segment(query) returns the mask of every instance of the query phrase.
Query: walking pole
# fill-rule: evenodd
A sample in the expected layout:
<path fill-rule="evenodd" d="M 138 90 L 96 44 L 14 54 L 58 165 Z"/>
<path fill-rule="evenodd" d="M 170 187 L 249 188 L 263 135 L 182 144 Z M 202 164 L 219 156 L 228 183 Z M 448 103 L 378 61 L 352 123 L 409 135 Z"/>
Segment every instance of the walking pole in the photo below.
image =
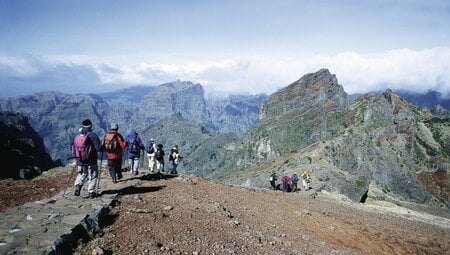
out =
<path fill-rule="evenodd" d="M 73 169 L 72 170 L 69 176 L 69 178 L 64 191 L 62 197 L 65 197 L 66 192 L 68 187 L 70 183 L 72 178 L 75 171 L 74 171 L 77 167 L 76 162 L 75 164 L 75 168 Z M 65 160 L 68 161 L 77 157 L 71 157 Z"/>
<path fill-rule="evenodd" d="M 98 174 L 97 172 L 98 176 L 97 178 L 96 193 L 98 197 L 99 194 L 99 189 L 100 181 L 102 166 L 103 156 L 103 152 L 102 150 L 101 155 L 100 166 L 98 170 Z"/>
<path fill-rule="evenodd" d="M 144 150 L 140 150 L 139 164 L 140 166 L 141 171 L 144 171 L 142 170 L 144 167 Z"/>

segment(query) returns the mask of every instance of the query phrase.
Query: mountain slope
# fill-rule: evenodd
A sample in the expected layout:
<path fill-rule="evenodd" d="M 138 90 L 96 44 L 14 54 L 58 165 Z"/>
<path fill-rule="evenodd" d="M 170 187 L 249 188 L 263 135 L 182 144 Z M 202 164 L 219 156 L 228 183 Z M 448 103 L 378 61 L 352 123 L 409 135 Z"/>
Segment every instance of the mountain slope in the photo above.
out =
<path fill-rule="evenodd" d="M 69 95 L 56 92 L 43 92 L 28 96 L 4 99 L 0 99 L 0 111 L 8 111 L 19 112 L 28 117 L 31 125 L 39 134 L 43 138 L 45 147 L 53 159 L 62 163 L 70 156 L 70 145 L 74 136 L 78 131 L 83 119 L 90 118 L 93 123 L 94 131 L 102 135 L 108 125 L 105 119 L 105 113 L 108 108 L 106 103 L 99 97 L 93 94 L 79 95 Z"/>
<path fill-rule="evenodd" d="M 444 206 L 449 207 L 448 149 L 450 129 L 450 123 L 448 119 L 433 118 L 430 113 L 411 105 L 389 90 L 377 97 L 367 96 L 361 97 L 348 107 L 342 118 L 342 127 L 334 138 L 313 143 L 296 153 L 287 154 L 274 160 L 265 162 L 246 171 L 228 175 L 224 180 L 234 183 L 249 183 L 256 186 L 267 186 L 267 179 L 271 172 L 275 172 L 279 175 L 307 171 L 313 175 L 313 187 L 316 192 L 324 190 L 341 194 L 356 202 L 366 202 L 366 200 L 385 200 L 397 203 L 401 201 L 428 205 L 438 207 Z"/>
<path fill-rule="evenodd" d="M 151 126 L 142 132 L 141 136 L 147 138 L 146 143 L 149 138 L 154 138 L 156 143 L 162 143 L 167 156 L 173 145 L 178 145 L 180 154 L 183 158 L 180 162 L 179 171 L 183 173 L 193 173 L 197 175 L 207 177 L 213 174 L 220 169 L 230 167 L 234 161 L 232 160 L 242 141 L 241 135 L 234 133 L 223 133 L 211 132 L 198 123 L 184 118 L 179 113 L 165 118 Z M 147 162 L 145 162 L 143 167 L 147 167 Z"/>
<path fill-rule="evenodd" d="M 262 105 L 261 118 L 258 124 L 249 131 L 246 153 L 246 161 L 255 163 L 249 169 L 237 168 L 222 176 L 222 181 L 243 185 L 263 187 L 268 185 L 267 178 L 273 171 L 279 175 L 285 174 L 301 173 L 306 170 L 313 175 L 313 187 L 316 192 L 325 191 L 342 194 L 356 202 L 364 202 L 368 200 L 385 200 L 396 202 L 403 201 L 439 207 L 449 207 L 449 196 L 450 188 L 448 175 L 450 119 L 436 117 L 429 112 L 408 103 L 389 90 L 378 96 L 362 96 L 346 108 L 346 95 L 334 81 L 327 71 L 321 70 L 317 73 L 306 75 L 297 82 L 270 96 Z"/>
<path fill-rule="evenodd" d="M 329 70 L 323 69 L 315 73 L 307 74 L 297 81 L 271 95 L 261 104 L 259 121 L 254 127 L 250 129 L 248 139 L 248 152 L 247 156 L 250 161 L 265 159 L 280 155 L 303 148 L 314 142 L 332 137 L 340 130 L 339 119 L 346 108 L 348 103 L 347 96 L 341 85 L 339 85 L 335 76 L 330 74 Z"/>

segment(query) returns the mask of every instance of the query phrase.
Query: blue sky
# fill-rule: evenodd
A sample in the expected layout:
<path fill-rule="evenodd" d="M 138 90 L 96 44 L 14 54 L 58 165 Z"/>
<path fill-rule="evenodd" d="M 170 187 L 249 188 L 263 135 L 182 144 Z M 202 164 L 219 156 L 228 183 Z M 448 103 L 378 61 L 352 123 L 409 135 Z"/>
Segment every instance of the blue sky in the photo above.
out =
<path fill-rule="evenodd" d="M 0 0 L 0 96 L 16 96 L 44 90 L 56 90 L 68 93 L 101 92 L 140 84 L 157 85 L 179 79 L 201 83 L 208 93 L 220 94 L 235 93 L 271 93 L 298 79 L 305 74 L 325 67 L 335 74 L 348 93 L 352 93 L 389 88 L 395 89 L 404 88 L 416 91 L 431 89 L 447 94 L 450 90 L 450 1 L 442 0 L 297 0 L 283 0 L 271 1 L 261 0 L 195 1 L 124 1 Z"/>

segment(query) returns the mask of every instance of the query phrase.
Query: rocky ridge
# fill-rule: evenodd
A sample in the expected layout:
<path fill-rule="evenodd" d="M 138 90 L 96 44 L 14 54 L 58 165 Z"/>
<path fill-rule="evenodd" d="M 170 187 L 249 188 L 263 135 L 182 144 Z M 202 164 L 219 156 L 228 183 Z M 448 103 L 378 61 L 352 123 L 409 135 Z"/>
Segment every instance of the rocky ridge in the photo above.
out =
<path fill-rule="evenodd" d="M 274 171 L 279 175 L 285 174 L 301 173 L 306 170 L 313 175 L 313 187 L 316 192 L 327 191 L 342 194 L 355 202 L 366 202 L 366 200 L 385 200 L 397 203 L 404 201 L 436 207 L 449 208 L 448 148 L 450 129 L 449 119 L 444 119 L 434 116 L 428 111 L 420 107 L 413 106 L 389 90 L 378 96 L 364 95 L 347 107 L 346 94 L 327 70 L 321 70 L 314 74 L 307 74 L 300 80 L 268 98 L 261 106 L 261 120 L 249 131 L 248 142 L 244 151 L 246 164 L 220 177 L 222 181 L 242 185 L 264 187 L 268 185 L 267 177 Z M 249 161 L 254 165 L 247 169 Z"/>

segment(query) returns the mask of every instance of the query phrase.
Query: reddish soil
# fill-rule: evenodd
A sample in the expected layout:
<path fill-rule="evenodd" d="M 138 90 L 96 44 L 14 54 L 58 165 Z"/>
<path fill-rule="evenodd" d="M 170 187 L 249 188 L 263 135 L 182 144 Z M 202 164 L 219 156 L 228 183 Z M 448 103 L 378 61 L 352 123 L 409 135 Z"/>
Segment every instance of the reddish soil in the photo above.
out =
<path fill-rule="evenodd" d="M 11 180 L 13 179 L 0 180 L 0 212 L 5 210 L 8 208 L 22 205 L 28 202 L 32 202 L 51 197 L 65 190 L 66 186 L 73 186 L 74 179 L 69 182 L 69 173 L 74 168 L 56 168 L 41 177 L 30 180 Z M 74 173 L 72 178 L 76 178 Z"/>
<path fill-rule="evenodd" d="M 109 224 L 102 233 L 88 243 L 78 247 L 74 254 L 449 254 L 450 229 L 448 225 L 440 227 L 408 219 L 391 214 L 375 213 L 366 209 L 361 205 L 354 205 L 325 198 L 314 198 L 311 193 L 301 191 L 293 194 L 276 191 L 253 192 L 243 189 L 215 183 L 191 176 L 162 179 L 145 179 L 119 198 L 120 204 L 113 208 L 109 216 Z M 45 178 L 27 181 L 0 181 L 0 203 L 2 211 L 9 207 L 49 197 L 64 190 L 68 182 L 68 170 Z"/>
<path fill-rule="evenodd" d="M 111 216 L 112 224 L 106 228 L 104 234 L 78 249 L 76 254 L 95 254 L 95 250 L 107 254 L 448 254 L 449 228 L 443 228 L 390 215 L 369 212 L 356 206 L 321 198 L 315 199 L 307 192 L 287 193 L 276 191 L 252 192 L 241 188 L 231 187 L 206 181 L 191 175 L 168 179 L 144 180 L 134 191 L 121 197 L 121 205 L 113 209 Z"/>

